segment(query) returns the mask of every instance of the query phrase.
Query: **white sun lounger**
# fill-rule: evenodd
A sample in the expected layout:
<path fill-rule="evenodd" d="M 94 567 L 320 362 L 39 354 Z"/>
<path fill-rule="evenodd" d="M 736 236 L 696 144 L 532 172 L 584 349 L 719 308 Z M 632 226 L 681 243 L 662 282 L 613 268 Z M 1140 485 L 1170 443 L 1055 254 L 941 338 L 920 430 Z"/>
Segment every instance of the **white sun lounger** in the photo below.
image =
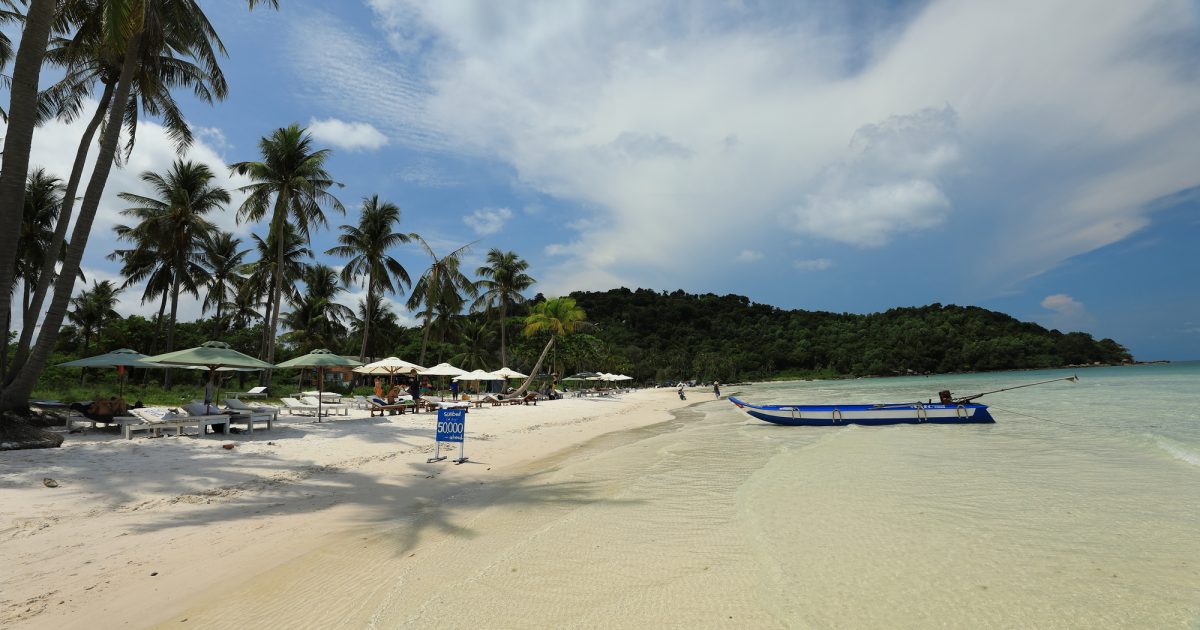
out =
<path fill-rule="evenodd" d="M 308 404 L 294 398 L 286 397 L 280 399 L 284 406 L 281 411 L 296 415 L 309 415 L 316 416 L 318 409 L 316 403 Z"/>
<path fill-rule="evenodd" d="M 267 395 L 267 386 L 260 386 L 252 388 L 246 392 L 226 392 L 226 396 L 233 399 L 242 398 L 265 398 Z"/>
<path fill-rule="evenodd" d="M 266 423 L 266 429 L 271 430 L 278 413 L 278 409 L 266 406 L 249 406 L 237 399 L 225 399 L 225 411 L 229 412 L 232 423 L 247 425 L 247 434 L 252 434 L 256 423 Z"/>
<path fill-rule="evenodd" d="M 163 407 L 159 408 L 150 407 L 130 409 L 131 416 L 114 417 L 114 421 L 122 426 L 122 432 L 125 439 L 132 439 L 133 432 L 139 430 L 148 430 L 155 436 L 160 435 L 163 429 L 175 428 L 178 435 L 183 435 L 183 428 L 189 426 L 199 427 L 203 433 L 205 427 L 211 425 L 222 425 L 223 433 L 227 433 L 230 420 L 230 416 L 221 414 L 205 415 L 196 415 L 182 414 L 177 411 Z"/>
<path fill-rule="evenodd" d="M 320 410 L 324 415 L 331 415 L 335 411 L 341 411 L 340 415 L 348 415 L 349 405 L 341 403 L 335 403 L 325 402 L 321 403 Z M 318 401 L 316 398 L 306 396 L 300 399 L 302 403 L 310 406 L 317 407 Z"/>

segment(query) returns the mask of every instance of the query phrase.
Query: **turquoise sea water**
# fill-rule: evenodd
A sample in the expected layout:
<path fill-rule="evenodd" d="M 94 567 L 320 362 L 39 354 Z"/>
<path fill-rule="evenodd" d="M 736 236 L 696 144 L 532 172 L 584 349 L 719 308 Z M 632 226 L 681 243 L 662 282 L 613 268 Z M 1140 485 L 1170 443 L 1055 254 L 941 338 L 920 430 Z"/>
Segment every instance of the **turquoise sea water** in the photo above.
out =
<path fill-rule="evenodd" d="M 1200 628 L 1200 363 L 1079 369 L 1080 383 L 1055 383 L 987 397 L 997 424 L 819 428 L 774 426 L 754 420 L 699 388 L 688 394 L 695 403 L 668 424 L 602 439 L 542 479 L 550 487 L 567 484 L 589 488 L 587 499 L 522 508 L 517 539 L 482 539 L 465 558 L 486 557 L 468 578 L 447 588 L 455 597 L 425 601 L 417 611 L 396 605 L 375 611 L 380 624 L 570 627 L 969 628 Z M 945 387 L 961 395 L 1067 375 L 1071 370 L 771 384 L 727 388 L 748 401 L 777 403 L 896 402 L 928 399 Z M 471 521 L 478 531 L 513 531 L 512 510 L 483 511 Z"/>
<path fill-rule="evenodd" d="M 735 628 L 1200 628 L 1200 363 L 1078 370 L 1080 383 L 1055 383 L 987 397 L 996 425 L 904 425 L 881 427 L 781 427 L 757 421 L 699 387 L 688 392 L 689 405 L 667 423 L 607 435 L 535 464 L 504 486 L 465 490 L 434 516 L 422 516 L 320 553 L 320 572 L 307 565 L 269 584 L 310 582 L 316 607 L 304 613 L 312 626 L 545 628 L 610 627 Z M 962 395 L 1072 374 L 1066 370 L 821 382 L 800 382 L 727 387 L 728 391 L 754 403 L 900 402 L 929 399 L 944 387 Z M 285 613 L 254 599 L 250 608 L 272 620 Z M 354 575 L 330 579 L 336 562 Z"/>

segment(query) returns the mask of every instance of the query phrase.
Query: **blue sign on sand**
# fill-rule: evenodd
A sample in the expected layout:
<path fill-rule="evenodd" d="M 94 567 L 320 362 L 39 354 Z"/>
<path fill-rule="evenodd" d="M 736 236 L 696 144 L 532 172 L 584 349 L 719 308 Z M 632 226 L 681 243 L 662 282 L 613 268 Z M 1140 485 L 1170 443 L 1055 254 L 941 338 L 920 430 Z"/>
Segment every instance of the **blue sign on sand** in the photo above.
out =
<path fill-rule="evenodd" d="M 438 416 L 436 434 L 436 440 L 439 442 L 455 442 L 460 443 L 464 442 L 465 424 L 465 416 L 466 410 L 462 409 L 438 409 Z"/>

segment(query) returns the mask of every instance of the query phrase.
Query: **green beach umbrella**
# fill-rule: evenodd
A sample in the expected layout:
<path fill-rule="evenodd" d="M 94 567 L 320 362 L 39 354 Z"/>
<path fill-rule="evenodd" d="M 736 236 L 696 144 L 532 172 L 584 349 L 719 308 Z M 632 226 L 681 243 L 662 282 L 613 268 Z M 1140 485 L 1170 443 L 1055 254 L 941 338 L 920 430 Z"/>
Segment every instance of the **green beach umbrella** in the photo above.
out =
<path fill-rule="evenodd" d="M 309 367 L 316 368 L 318 373 L 318 408 L 317 421 L 321 422 L 321 408 L 323 401 L 323 372 L 326 367 L 351 367 L 362 366 L 361 362 L 343 357 L 334 353 L 327 349 L 318 349 L 307 354 L 278 364 L 279 368 L 286 368 Z"/>
<path fill-rule="evenodd" d="M 129 348 L 123 348 L 99 355 L 58 364 L 62 367 L 99 368 L 118 367 L 119 396 L 123 396 L 124 370 L 119 368 L 132 367 L 162 367 L 146 359 L 150 358 Z"/>
<path fill-rule="evenodd" d="M 166 367 L 203 367 L 209 370 L 209 381 L 206 390 L 206 405 L 211 404 L 214 390 L 214 376 L 216 371 L 223 368 L 236 368 L 259 370 L 276 368 L 276 366 L 232 349 L 228 343 L 217 341 L 209 341 L 200 346 L 149 357 L 148 360 Z"/>

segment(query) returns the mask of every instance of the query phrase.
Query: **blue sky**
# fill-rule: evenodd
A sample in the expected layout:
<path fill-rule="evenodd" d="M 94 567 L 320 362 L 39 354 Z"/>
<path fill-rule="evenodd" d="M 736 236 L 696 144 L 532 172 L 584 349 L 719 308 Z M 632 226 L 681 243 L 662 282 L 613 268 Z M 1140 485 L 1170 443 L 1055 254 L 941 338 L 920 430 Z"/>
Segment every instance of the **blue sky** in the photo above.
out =
<path fill-rule="evenodd" d="M 974 304 L 1054 327 L 1116 338 L 1142 359 L 1200 358 L 1200 167 L 1200 89 L 1197 3 L 1186 1 L 855 2 L 685 2 L 638 0 L 605 2 L 284 1 L 282 10 L 246 12 L 240 0 L 202 1 L 226 43 L 230 98 L 214 108 L 192 102 L 185 110 L 201 138 L 189 156 L 215 165 L 255 158 L 257 138 L 292 121 L 308 125 L 319 142 L 335 150 L 329 169 L 346 186 L 336 192 L 350 213 L 330 216 L 332 226 L 355 221 L 360 198 L 376 193 L 403 208 L 403 230 L 419 232 L 443 252 L 474 240 L 472 268 L 492 246 L 515 250 L 528 259 L 543 294 L 621 286 L 738 294 L 785 308 L 862 312 L 935 302 Z M 130 166 L 113 176 L 83 265 L 96 277 L 115 277 L 111 228 L 121 207 L 116 192 L 140 190 L 138 171 L 166 169 L 174 155 L 160 129 L 144 126 Z M 35 161 L 65 174 L 79 126 L 53 123 L 35 138 Z M 415 277 L 426 262 L 414 247 L 396 253 Z M 133 289 L 126 295 L 125 310 L 152 313 Z M 235 224 L 232 211 L 218 222 L 244 235 L 259 227 Z M 313 235 L 317 251 L 332 245 L 333 230 Z M 200 306 L 188 303 L 181 312 L 195 317 Z"/>

